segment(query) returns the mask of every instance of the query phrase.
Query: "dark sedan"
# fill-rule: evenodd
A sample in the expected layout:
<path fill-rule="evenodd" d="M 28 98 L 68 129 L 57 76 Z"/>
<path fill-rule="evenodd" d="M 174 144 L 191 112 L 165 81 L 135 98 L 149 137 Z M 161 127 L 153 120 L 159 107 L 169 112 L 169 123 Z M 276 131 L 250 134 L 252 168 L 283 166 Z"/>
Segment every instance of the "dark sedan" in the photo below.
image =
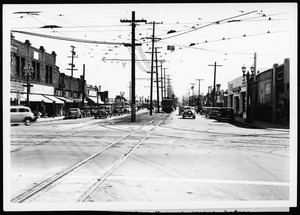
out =
<path fill-rule="evenodd" d="M 234 112 L 233 108 L 223 107 L 221 108 L 220 109 L 216 119 L 219 121 L 226 121 L 233 122 L 235 121 Z"/>

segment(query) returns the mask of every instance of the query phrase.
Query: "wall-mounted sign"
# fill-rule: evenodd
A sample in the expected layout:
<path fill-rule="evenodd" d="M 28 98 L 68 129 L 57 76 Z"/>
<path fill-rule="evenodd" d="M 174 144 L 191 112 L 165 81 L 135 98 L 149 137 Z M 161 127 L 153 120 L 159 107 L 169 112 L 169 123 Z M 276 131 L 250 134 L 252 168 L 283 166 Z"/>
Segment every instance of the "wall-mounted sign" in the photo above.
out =
<path fill-rule="evenodd" d="M 34 59 L 39 60 L 39 53 L 35 51 L 33 51 L 33 55 Z"/>
<path fill-rule="evenodd" d="M 54 87 L 52 86 L 47 86 L 43 85 L 33 84 L 33 87 L 31 87 L 30 92 L 33 93 L 46 94 L 50 95 L 54 95 Z M 26 89 L 25 90 L 26 92 Z"/>
<path fill-rule="evenodd" d="M 15 82 L 10 82 L 10 87 L 11 87 L 10 91 L 13 92 L 19 92 L 17 91 L 21 92 L 24 92 L 24 88 L 23 84 L 25 83 Z"/>

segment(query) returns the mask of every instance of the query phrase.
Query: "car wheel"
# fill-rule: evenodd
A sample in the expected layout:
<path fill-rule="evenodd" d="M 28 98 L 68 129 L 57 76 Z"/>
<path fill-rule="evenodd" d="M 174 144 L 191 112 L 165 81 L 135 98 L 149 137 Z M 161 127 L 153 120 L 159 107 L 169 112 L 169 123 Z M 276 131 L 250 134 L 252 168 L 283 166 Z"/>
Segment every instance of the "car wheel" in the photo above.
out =
<path fill-rule="evenodd" d="M 193 120 L 194 119 L 197 117 L 193 116 Z"/>
<path fill-rule="evenodd" d="M 24 122 L 26 126 L 30 126 L 31 124 L 31 119 L 27 118 L 26 118 Z"/>

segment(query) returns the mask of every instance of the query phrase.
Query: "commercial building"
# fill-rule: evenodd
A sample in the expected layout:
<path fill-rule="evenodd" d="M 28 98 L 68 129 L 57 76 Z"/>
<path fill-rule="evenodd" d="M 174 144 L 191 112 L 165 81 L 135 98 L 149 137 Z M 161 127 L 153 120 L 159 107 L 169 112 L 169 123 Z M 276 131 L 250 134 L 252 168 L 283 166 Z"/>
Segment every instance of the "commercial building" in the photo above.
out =
<path fill-rule="evenodd" d="M 92 92 L 91 87 L 88 88 L 83 77 L 77 78 L 65 75 L 64 73 L 60 73 L 59 69 L 56 65 L 56 54 L 53 50 L 52 54 L 46 52 L 43 46 L 39 48 L 32 47 L 28 39 L 24 43 L 14 39 L 14 35 L 11 35 L 11 54 L 10 91 L 10 105 L 27 105 L 31 108 L 33 112 L 40 112 L 44 116 L 54 117 L 63 115 L 65 111 L 72 107 L 82 107 L 87 105 L 89 97 L 90 104 L 97 103 L 97 99 L 93 99 L 94 95 L 90 95 L 89 92 Z M 97 89 L 96 92 L 95 97 L 100 96 Z"/>
<path fill-rule="evenodd" d="M 283 64 L 274 64 L 272 68 L 269 69 L 262 72 L 258 71 L 256 77 L 256 81 L 251 83 L 253 93 L 249 93 L 250 99 L 252 102 L 251 107 L 255 109 L 253 111 L 254 115 L 254 120 L 258 120 L 268 122 L 281 124 L 285 125 L 289 125 L 289 115 L 290 93 L 289 86 L 290 82 L 289 78 L 290 68 L 290 63 L 289 59 L 285 59 Z M 246 117 L 247 101 L 247 84 L 246 79 L 241 76 L 233 80 L 228 83 L 228 107 L 232 107 L 236 115 Z"/>

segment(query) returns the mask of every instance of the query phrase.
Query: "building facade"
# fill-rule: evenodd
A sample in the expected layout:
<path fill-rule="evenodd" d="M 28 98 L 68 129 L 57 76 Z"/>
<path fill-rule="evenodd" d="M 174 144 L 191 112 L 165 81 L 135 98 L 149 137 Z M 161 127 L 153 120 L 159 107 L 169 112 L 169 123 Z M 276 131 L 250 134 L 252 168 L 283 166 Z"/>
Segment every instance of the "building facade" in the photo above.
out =
<path fill-rule="evenodd" d="M 60 73 L 59 69 L 56 65 L 56 54 L 53 50 L 52 54 L 46 52 L 43 46 L 39 48 L 32 47 L 28 39 L 24 43 L 14 39 L 14 35 L 11 35 L 11 57 L 10 80 L 10 105 L 29 105 L 33 112 L 37 113 L 39 112 L 43 116 L 47 116 L 51 117 L 58 116 L 62 116 L 71 107 L 82 107 L 86 106 L 88 102 L 87 100 L 89 89 L 88 89 L 83 76 L 79 78 L 68 76 L 63 73 Z M 92 102 L 97 102 L 96 100 Z"/>
<path fill-rule="evenodd" d="M 283 64 L 279 65 L 274 63 L 273 68 L 271 68 L 262 72 L 257 71 L 256 80 L 252 85 L 252 89 L 256 89 L 250 94 L 250 101 L 253 101 L 252 107 L 254 107 L 253 114 L 254 112 L 254 119 L 267 122 L 276 123 L 285 125 L 289 125 L 289 112 L 290 96 L 289 83 L 290 63 L 289 59 L 285 59 Z M 233 80 L 228 83 L 228 107 L 232 107 L 236 115 L 242 116 L 246 119 L 247 99 L 247 86 L 246 79 L 241 76 Z"/>

